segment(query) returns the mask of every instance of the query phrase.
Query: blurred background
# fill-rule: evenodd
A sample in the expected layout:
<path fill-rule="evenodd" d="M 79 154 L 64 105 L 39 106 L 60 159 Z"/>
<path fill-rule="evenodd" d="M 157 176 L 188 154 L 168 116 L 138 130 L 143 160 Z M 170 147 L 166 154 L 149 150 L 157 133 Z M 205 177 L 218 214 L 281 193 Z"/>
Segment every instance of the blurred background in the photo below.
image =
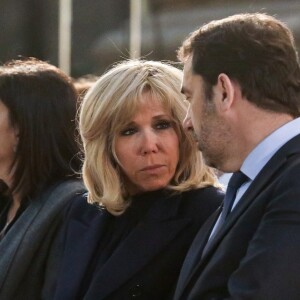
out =
<path fill-rule="evenodd" d="M 88 74 L 101 74 L 114 62 L 134 56 L 141 56 L 146 59 L 161 60 L 176 60 L 176 50 L 188 33 L 194 30 L 201 25 L 213 19 L 218 19 L 235 13 L 248 12 L 265 12 L 275 16 L 289 25 L 295 36 L 298 49 L 300 49 L 300 0 L 262 0 L 256 1 L 228 0 L 104 0 L 0 0 L 0 62 L 2 63 L 10 59 L 15 59 L 19 56 L 33 56 L 49 62 L 62 68 L 74 78 Z"/>

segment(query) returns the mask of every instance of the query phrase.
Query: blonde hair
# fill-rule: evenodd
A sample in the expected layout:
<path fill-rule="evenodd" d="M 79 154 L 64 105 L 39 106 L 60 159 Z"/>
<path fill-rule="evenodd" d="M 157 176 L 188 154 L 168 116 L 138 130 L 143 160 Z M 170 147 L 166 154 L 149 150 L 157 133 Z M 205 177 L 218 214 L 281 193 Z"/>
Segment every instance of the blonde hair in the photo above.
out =
<path fill-rule="evenodd" d="M 128 60 L 116 65 L 103 75 L 99 79 L 88 92 L 82 102 L 79 125 L 84 148 L 85 156 L 83 167 L 83 179 L 89 191 L 88 198 L 88 203 L 96 203 L 104 207 L 114 215 L 123 213 L 130 203 L 130 198 L 126 190 L 115 151 L 115 138 L 122 128 L 133 117 L 142 98 L 142 93 L 146 91 L 156 98 L 170 114 L 173 120 L 180 143 L 179 148 L 180 157 L 174 177 L 167 188 L 176 191 L 183 191 L 195 188 L 199 188 L 211 185 L 219 186 L 213 170 L 204 164 L 201 154 L 198 150 L 191 134 L 183 129 L 182 125 L 187 109 L 187 105 L 184 100 L 184 96 L 180 92 L 182 76 L 182 71 L 166 63 L 152 61 Z"/>

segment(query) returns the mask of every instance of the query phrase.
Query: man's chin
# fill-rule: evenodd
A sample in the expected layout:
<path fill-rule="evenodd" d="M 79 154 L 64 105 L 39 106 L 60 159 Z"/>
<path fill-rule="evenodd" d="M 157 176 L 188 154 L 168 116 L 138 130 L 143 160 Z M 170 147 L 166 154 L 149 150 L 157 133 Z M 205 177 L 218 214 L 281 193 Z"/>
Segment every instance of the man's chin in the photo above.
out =
<path fill-rule="evenodd" d="M 204 148 L 201 143 L 197 140 L 196 139 L 196 144 L 199 151 L 203 153 L 203 150 Z"/>
<path fill-rule="evenodd" d="M 202 151 L 200 147 L 198 147 L 199 150 L 202 154 L 203 159 L 206 165 L 213 168 L 217 168 L 216 164 L 212 158 L 211 160 L 211 157 L 204 152 Z"/>

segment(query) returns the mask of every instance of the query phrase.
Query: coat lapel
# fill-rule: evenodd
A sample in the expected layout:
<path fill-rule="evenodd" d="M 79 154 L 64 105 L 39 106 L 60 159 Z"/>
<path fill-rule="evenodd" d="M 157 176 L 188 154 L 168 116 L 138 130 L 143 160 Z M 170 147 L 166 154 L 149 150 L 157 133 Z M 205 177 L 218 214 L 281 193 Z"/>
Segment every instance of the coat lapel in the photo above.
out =
<path fill-rule="evenodd" d="M 163 250 L 176 236 L 176 235 L 188 225 L 190 219 L 181 219 L 175 218 L 178 212 L 181 196 L 180 195 L 160 201 L 156 201 L 155 205 L 149 210 L 143 222 L 138 225 L 114 253 L 100 271 L 96 273 L 84 299 L 105 299 L 109 294 L 117 289 L 128 280 L 136 273 L 146 265 L 147 265 L 152 258 Z"/>
<path fill-rule="evenodd" d="M 107 221 L 110 216 L 106 211 L 99 211 L 99 215 L 88 223 L 89 220 L 84 218 L 80 219 L 71 219 L 68 225 L 67 230 L 65 235 L 67 238 L 64 246 L 62 263 L 59 275 L 60 280 L 57 282 L 56 295 L 57 299 L 77 299 L 80 289 L 80 285 L 85 275 L 85 272 L 92 258 L 92 257 L 104 230 Z"/>
<path fill-rule="evenodd" d="M 19 219 L 10 230 L 4 237 L 0 244 L 0 251 L 1 255 L 0 260 L 0 270 L 1 268 L 0 277 L 0 290 L 2 290 L 2 286 L 7 279 L 8 274 L 11 267 L 12 267 L 18 253 L 22 253 L 23 249 L 22 241 L 26 235 L 27 235 L 31 225 L 37 217 L 43 207 L 44 203 L 41 201 L 37 201 L 30 205 L 27 210 L 23 212 Z"/>
<path fill-rule="evenodd" d="M 255 179 L 251 184 L 248 189 L 238 203 L 236 207 L 233 211 L 229 216 L 226 222 L 222 228 L 216 234 L 210 244 L 202 255 L 202 257 L 197 264 L 194 265 L 194 269 L 187 278 L 186 281 L 181 283 L 182 287 L 181 292 L 188 283 L 193 278 L 200 268 L 203 268 L 209 259 L 210 255 L 217 247 L 220 243 L 224 237 L 230 230 L 237 221 L 243 214 L 251 204 L 257 196 L 259 194 L 268 186 L 275 176 L 276 172 L 280 172 L 281 168 L 286 162 L 288 157 L 296 154 L 300 155 L 300 135 L 298 135 L 281 148 L 271 159 L 258 175 Z M 206 243 L 206 239 L 203 239 L 198 245 L 198 249 L 203 249 Z"/>
<path fill-rule="evenodd" d="M 221 211 L 221 207 L 219 207 L 210 217 L 197 234 L 187 254 L 182 267 L 179 277 L 176 289 L 175 298 L 177 300 L 177 292 L 181 291 L 185 285 L 186 282 L 194 267 L 201 259 L 203 249 L 209 237 L 211 231 Z"/>
<path fill-rule="evenodd" d="M 0 298 L 4 300 L 6 292 L 11 293 L 17 282 L 22 281 L 28 269 L 28 264 L 34 260 L 34 256 L 42 246 L 45 240 L 45 236 L 54 225 L 53 221 L 57 218 L 58 213 L 62 210 L 68 201 L 78 193 L 79 194 L 85 191 L 84 187 L 81 181 L 75 180 L 69 180 L 56 183 L 35 198 L 21 215 L 0 243 L 0 292 Z"/>

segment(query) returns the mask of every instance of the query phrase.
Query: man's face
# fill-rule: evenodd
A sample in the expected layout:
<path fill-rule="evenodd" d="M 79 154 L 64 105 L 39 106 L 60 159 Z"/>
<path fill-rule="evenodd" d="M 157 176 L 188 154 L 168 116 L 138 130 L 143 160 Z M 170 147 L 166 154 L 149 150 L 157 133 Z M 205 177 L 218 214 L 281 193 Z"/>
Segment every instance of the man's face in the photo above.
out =
<path fill-rule="evenodd" d="M 212 93 L 212 99 L 206 99 L 205 90 L 205 84 L 201 76 L 192 72 L 192 57 L 186 63 L 184 67 L 184 73 L 182 91 L 189 102 L 189 108 L 184 123 L 184 127 L 189 130 L 193 130 L 195 135 L 199 150 L 202 151 L 205 160 L 207 164 L 213 167 L 221 169 L 226 159 L 228 149 L 228 145 L 230 141 L 229 130 L 228 126 L 224 121 L 218 111 L 218 106 L 216 103 L 222 99 L 217 99 L 222 96 L 214 92 L 214 86 Z"/>

